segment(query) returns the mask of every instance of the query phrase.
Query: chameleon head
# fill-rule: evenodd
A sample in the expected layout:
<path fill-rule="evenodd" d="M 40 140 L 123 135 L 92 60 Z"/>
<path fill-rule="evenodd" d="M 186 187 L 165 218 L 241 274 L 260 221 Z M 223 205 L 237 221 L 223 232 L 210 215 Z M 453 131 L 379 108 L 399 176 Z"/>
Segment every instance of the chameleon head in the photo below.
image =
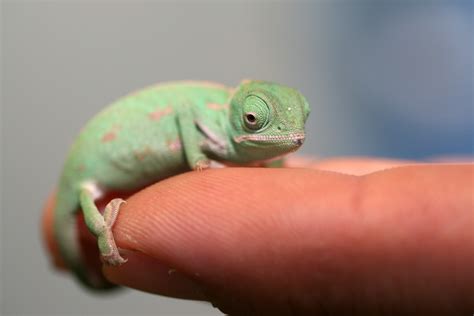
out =
<path fill-rule="evenodd" d="M 299 92 L 291 88 L 274 83 L 259 81 L 243 81 L 233 95 L 230 104 L 231 133 L 233 146 L 239 161 L 245 162 L 270 159 L 296 150 L 302 145 L 305 138 L 304 125 L 310 111 L 307 101 Z"/>

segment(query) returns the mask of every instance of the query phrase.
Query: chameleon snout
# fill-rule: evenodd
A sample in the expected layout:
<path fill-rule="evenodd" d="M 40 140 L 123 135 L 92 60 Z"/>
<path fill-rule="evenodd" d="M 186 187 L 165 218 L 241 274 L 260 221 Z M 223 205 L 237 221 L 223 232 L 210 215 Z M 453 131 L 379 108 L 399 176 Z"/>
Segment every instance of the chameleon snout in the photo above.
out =
<path fill-rule="evenodd" d="M 303 145 L 305 138 L 305 133 L 303 132 L 299 133 L 298 133 L 291 135 L 293 136 L 292 139 L 293 144 L 299 147 L 302 145 Z"/>
<path fill-rule="evenodd" d="M 304 142 L 304 136 L 303 138 L 299 138 L 294 140 L 293 143 L 296 145 L 301 146 Z"/>

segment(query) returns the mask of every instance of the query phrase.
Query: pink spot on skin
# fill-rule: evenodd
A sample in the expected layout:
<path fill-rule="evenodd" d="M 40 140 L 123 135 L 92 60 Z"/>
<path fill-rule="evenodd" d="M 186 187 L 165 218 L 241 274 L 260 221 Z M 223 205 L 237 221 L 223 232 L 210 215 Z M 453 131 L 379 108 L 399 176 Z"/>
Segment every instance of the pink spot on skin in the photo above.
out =
<path fill-rule="evenodd" d="M 208 103 L 207 106 L 209 109 L 216 110 L 224 110 L 229 108 L 229 105 L 227 104 Z"/>
<path fill-rule="evenodd" d="M 171 141 L 170 140 L 167 144 L 168 148 L 172 151 L 176 151 L 180 150 L 182 146 L 181 143 L 180 139 L 178 137 L 178 139 Z"/>
<path fill-rule="evenodd" d="M 162 117 L 170 114 L 174 111 L 173 110 L 170 105 L 165 108 L 159 108 L 153 112 L 150 113 L 149 116 L 150 119 L 156 121 L 160 120 Z"/>
<path fill-rule="evenodd" d="M 113 126 L 111 129 L 102 136 L 101 141 L 104 143 L 110 142 L 116 139 L 117 138 L 117 134 L 120 129 L 120 126 Z"/>
<path fill-rule="evenodd" d="M 103 136 L 101 140 L 104 143 L 112 141 L 117 138 L 115 137 L 117 136 L 115 131 L 110 131 L 103 135 Z"/>

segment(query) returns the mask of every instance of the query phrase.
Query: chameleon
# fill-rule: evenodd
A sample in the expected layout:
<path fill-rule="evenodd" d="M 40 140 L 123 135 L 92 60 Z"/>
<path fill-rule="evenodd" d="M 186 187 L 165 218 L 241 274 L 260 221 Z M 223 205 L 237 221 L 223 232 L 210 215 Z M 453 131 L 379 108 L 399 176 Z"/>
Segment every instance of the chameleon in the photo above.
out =
<path fill-rule="evenodd" d="M 88 270 L 82 257 L 76 224 L 78 212 L 82 211 L 87 228 L 96 237 L 102 263 L 112 265 L 121 265 L 127 261 L 120 254 L 113 237 L 112 229 L 124 199 L 113 198 L 101 213 L 95 203 L 109 192 L 137 191 L 157 181 L 185 172 L 194 170 L 199 171 L 209 168 L 211 161 L 234 165 L 260 164 L 264 166 L 299 148 L 305 139 L 305 123 L 310 112 L 308 103 L 302 94 L 292 88 L 268 81 L 244 80 L 235 89 L 216 83 L 200 81 L 181 81 L 157 84 L 122 97 L 105 108 L 89 121 L 81 131 L 69 150 L 59 181 L 53 219 L 54 238 L 67 268 L 72 271 L 81 283 L 92 289 L 107 289 L 110 285 L 94 276 Z"/>

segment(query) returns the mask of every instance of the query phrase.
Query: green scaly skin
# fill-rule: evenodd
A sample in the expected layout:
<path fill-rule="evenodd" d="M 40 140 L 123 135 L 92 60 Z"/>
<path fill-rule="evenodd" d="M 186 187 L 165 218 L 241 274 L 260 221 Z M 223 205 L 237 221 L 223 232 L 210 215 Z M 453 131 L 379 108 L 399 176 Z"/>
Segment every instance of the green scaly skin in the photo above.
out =
<path fill-rule="evenodd" d="M 235 90 L 218 84 L 202 82 L 175 82 L 150 87 L 120 99 L 95 116 L 84 128 L 71 148 L 60 179 L 54 216 L 55 237 L 59 245 L 60 252 L 66 263 L 82 283 L 91 288 L 104 289 L 111 287 L 102 276 L 94 275 L 87 270 L 82 258 L 76 231 L 75 215 L 78 210 L 82 209 L 87 227 L 97 237 L 102 259 L 105 264 L 119 265 L 127 261 L 120 256 L 112 236 L 112 227 L 123 199 L 114 199 L 108 204 L 103 215 L 97 210 L 94 202 L 105 193 L 112 191 L 135 191 L 162 179 L 190 170 L 201 170 L 207 168 L 211 159 L 222 163 L 243 164 L 269 161 L 300 148 L 304 139 L 304 125 L 309 113 L 309 106 L 305 99 L 298 91 L 278 84 L 260 81 L 243 81 Z"/>

